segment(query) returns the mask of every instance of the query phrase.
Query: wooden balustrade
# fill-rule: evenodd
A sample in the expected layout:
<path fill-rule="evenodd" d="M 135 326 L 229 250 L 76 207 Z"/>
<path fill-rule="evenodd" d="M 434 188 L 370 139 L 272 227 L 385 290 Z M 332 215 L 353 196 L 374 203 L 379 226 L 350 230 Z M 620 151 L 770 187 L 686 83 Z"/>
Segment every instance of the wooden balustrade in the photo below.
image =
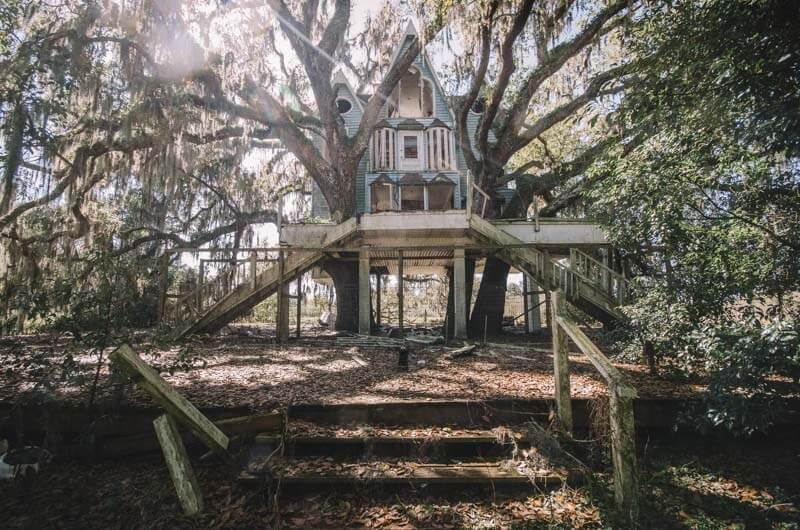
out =
<path fill-rule="evenodd" d="M 635 438 L 634 401 L 637 396 L 637 392 L 611 362 L 568 315 L 564 312 L 564 293 L 557 289 L 551 293 L 552 307 L 554 372 L 556 393 L 555 398 L 559 420 L 566 429 L 572 430 L 572 415 L 567 347 L 567 337 L 573 341 L 578 348 L 589 360 L 606 382 L 609 394 L 609 418 L 611 429 L 611 443 L 615 498 L 617 506 L 627 519 L 634 524 L 638 517 L 639 503 L 639 482 Z"/>
<path fill-rule="evenodd" d="M 629 299 L 630 288 L 628 279 L 623 275 L 578 249 L 572 248 L 570 251 L 570 269 L 581 275 L 594 290 L 610 298 L 618 305 L 624 305 Z"/>
<path fill-rule="evenodd" d="M 167 295 L 168 286 L 165 280 L 161 280 L 162 295 L 164 299 L 162 312 L 163 318 L 173 326 L 179 327 L 196 318 L 238 288 L 244 285 L 251 289 L 256 289 L 258 275 L 274 266 L 278 262 L 277 258 L 270 257 L 272 253 L 268 253 L 266 257 L 260 259 L 257 251 L 250 251 L 248 259 L 201 259 L 198 267 L 197 284 L 194 288 L 174 296 Z M 213 276 L 209 276 L 205 266 L 208 262 L 222 264 Z M 162 277 L 166 277 L 164 272 L 162 264 Z"/>

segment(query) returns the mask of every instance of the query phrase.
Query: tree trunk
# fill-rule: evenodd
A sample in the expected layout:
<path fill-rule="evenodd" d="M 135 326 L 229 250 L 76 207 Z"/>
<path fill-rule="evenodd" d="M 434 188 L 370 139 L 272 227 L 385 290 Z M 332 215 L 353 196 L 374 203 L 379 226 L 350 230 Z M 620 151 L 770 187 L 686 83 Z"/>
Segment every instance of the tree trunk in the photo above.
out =
<path fill-rule="evenodd" d="M 493 335 L 499 333 L 502 328 L 502 321 L 504 310 L 507 278 L 510 268 L 508 264 L 494 257 L 487 257 L 482 278 L 468 328 L 468 333 L 471 338 L 481 337 L 484 333 L 484 327 L 486 327 L 486 334 Z"/>
<path fill-rule="evenodd" d="M 358 332 L 358 263 L 354 261 L 342 261 L 330 260 L 324 263 L 323 268 L 332 277 L 336 296 L 336 320 L 334 326 L 336 330 Z"/>

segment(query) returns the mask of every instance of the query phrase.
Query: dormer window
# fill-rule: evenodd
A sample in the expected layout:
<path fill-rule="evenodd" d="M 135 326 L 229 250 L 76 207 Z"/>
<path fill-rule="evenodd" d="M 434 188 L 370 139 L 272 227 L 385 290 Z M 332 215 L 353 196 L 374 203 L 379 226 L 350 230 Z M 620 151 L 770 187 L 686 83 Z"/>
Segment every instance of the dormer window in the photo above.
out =
<path fill-rule="evenodd" d="M 392 93 L 389 104 L 389 117 L 408 117 L 421 118 L 432 117 L 435 112 L 433 85 L 432 81 L 424 77 L 418 68 L 412 66 L 401 78 L 397 86 Z"/>
<path fill-rule="evenodd" d="M 437 119 L 435 119 L 425 130 L 425 136 L 427 151 L 427 169 L 432 170 L 452 170 L 456 169 L 454 140 L 451 129 L 444 123 Z"/>
<path fill-rule="evenodd" d="M 342 115 L 347 114 L 352 109 L 353 105 L 349 99 L 345 98 L 336 98 L 336 107 L 339 114 Z"/>

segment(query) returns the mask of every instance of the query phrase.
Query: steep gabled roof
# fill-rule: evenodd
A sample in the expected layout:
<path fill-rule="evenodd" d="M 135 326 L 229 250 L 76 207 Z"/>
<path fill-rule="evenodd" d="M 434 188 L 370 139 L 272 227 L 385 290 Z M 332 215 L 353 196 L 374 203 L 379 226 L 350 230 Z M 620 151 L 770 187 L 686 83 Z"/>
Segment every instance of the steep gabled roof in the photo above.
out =
<path fill-rule="evenodd" d="M 333 87 L 340 84 L 345 86 L 350 93 L 353 99 L 363 114 L 364 108 L 361 99 L 351 85 L 344 74 L 341 70 L 337 70 L 334 74 L 331 82 Z"/>
<path fill-rule="evenodd" d="M 441 85 L 439 80 L 425 49 L 422 49 L 420 53 L 424 64 L 428 65 L 434 83 L 436 87 L 441 95 L 451 119 L 455 122 L 455 117 L 446 95 Z M 413 21 L 409 20 L 403 35 L 394 51 L 392 58 L 389 65 L 389 70 L 393 67 L 406 41 L 409 37 L 418 39 L 419 35 Z"/>

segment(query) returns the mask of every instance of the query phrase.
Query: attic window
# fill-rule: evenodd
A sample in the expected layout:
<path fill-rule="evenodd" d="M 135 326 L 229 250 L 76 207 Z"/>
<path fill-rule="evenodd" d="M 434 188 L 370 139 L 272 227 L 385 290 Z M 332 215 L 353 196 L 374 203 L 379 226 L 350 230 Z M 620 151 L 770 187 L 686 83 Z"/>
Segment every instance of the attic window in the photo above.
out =
<path fill-rule="evenodd" d="M 476 99 L 472 105 L 471 109 L 473 113 L 481 114 L 485 111 L 486 105 L 486 99 L 481 96 Z"/>
<path fill-rule="evenodd" d="M 352 109 L 352 105 L 351 101 L 345 98 L 337 98 L 336 103 L 337 111 L 341 114 L 346 114 Z"/>

